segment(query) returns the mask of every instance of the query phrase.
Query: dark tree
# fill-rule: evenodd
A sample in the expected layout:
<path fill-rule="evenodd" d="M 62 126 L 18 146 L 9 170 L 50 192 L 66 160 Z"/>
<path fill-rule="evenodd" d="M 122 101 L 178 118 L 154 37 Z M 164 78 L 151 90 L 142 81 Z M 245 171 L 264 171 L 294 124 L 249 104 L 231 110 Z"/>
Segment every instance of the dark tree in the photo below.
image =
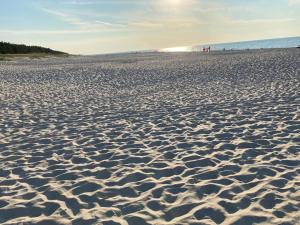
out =
<path fill-rule="evenodd" d="M 5 42 L 0 42 L 0 54 L 22 54 L 37 53 L 56 54 L 66 54 L 66 53 L 58 51 L 53 50 L 49 48 L 47 48 L 36 46 L 28 46 L 21 44 L 13 44 Z"/>

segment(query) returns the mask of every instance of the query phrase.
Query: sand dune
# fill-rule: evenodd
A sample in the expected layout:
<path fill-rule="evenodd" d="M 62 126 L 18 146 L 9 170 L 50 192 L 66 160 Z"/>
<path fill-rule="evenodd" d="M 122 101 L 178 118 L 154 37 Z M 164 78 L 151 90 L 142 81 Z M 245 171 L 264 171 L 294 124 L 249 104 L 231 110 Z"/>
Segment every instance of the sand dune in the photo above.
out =
<path fill-rule="evenodd" d="M 12 224 L 64 224 L 143 225 L 147 224 L 162 225 L 174 224 L 181 225 L 229 224 L 233 225 L 268 224 L 297 225 L 300 219 L 300 51 L 296 49 L 239 52 L 203 54 L 195 53 L 159 53 L 129 54 L 30 61 L 0 62 L 0 223 L 5 225 Z"/>

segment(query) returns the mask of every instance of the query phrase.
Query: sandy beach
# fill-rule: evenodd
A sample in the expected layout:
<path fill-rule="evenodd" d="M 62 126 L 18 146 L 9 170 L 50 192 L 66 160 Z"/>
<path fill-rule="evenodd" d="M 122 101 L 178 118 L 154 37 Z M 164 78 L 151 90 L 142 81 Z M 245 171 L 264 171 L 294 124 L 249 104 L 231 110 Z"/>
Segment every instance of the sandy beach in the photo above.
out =
<path fill-rule="evenodd" d="M 6 225 L 19 224 L 65 224 L 84 225 L 88 224 L 119 225 L 208 225 L 212 224 L 239 225 L 265 224 L 280 225 L 298 225 L 300 220 L 300 49 L 280 49 L 198 53 L 144 53 L 91 56 L 0 62 L 0 224 Z"/>

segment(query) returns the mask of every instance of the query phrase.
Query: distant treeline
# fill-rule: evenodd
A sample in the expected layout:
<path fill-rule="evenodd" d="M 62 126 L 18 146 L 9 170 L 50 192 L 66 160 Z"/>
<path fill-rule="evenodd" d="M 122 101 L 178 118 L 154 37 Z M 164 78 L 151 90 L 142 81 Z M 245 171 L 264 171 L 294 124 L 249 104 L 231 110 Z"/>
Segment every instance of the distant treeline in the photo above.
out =
<path fill-rule="evenodd" d="M 13 44 L 5 42 L 0 42 L 0 54 L 25 54 L 36 53 L 55 54 L 66 54 L 66 53 L 58 51 L 53 50 L 49 48 L 47 48 L 36 46 L 28 46 L 21 44 Z"/>

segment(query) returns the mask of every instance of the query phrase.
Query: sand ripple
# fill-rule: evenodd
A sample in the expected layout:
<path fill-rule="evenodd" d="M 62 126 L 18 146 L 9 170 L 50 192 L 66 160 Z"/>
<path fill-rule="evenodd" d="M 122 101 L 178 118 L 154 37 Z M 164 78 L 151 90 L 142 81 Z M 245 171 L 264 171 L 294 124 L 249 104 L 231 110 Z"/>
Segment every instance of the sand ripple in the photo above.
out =
<path fill-rule="evenodd" d="M 178 225 L 223 224 L 239 225 L 258 224 L 299 224 L 300 216 L 300 89 L 299 61 L 300 52 L 296 49 L 284 50 L 264 50 L 203 55 L 198 53 L 166 54 L 157 53 L 87 57 L 79 57 L 42 61 L 0 62 L 0 224 L 92 224 L 115 225 L 174 224 Z"/>

